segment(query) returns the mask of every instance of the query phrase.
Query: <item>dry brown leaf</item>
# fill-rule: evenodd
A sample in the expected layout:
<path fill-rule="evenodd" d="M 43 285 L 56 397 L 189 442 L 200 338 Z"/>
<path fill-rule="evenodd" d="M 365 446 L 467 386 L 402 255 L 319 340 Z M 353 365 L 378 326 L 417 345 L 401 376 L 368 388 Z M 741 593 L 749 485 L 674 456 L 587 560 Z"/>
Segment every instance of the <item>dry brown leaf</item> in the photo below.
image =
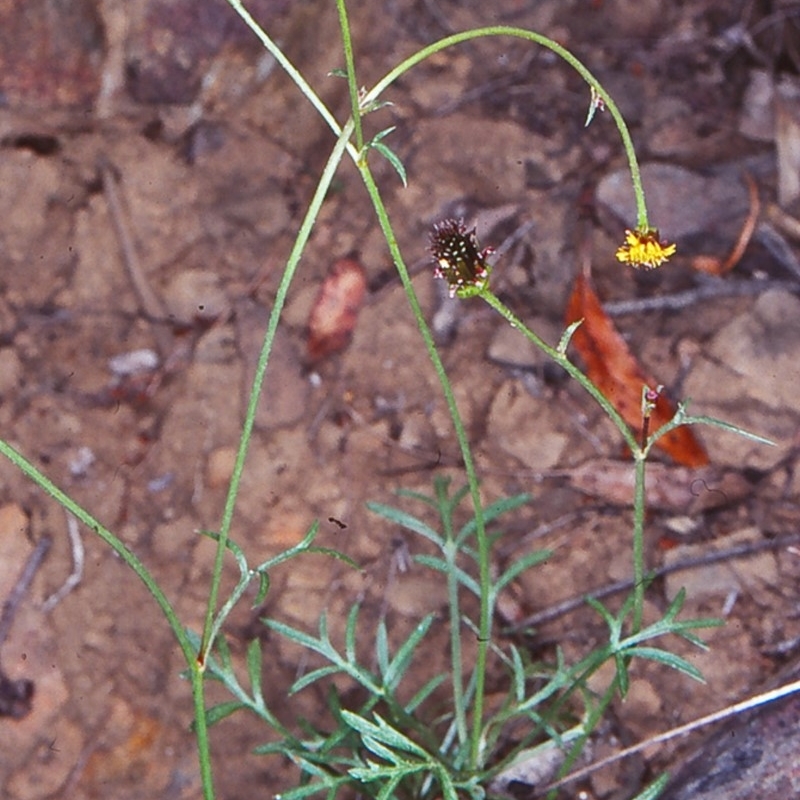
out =
<path fill-rule="evenodd" d="M 343 349 L 349 343 L 367 288 L 366 277 L 360 264 L 354 258 L 341 258 L 333 264 L 320 290 L 310 314 L 307 345 L 309 359 L 314 362 Z"/>
<path fill-rule="evenodd" d="M 640 433 L 642 429 L 642 386 L 655 387 L 658 383 L 644 373 L 610 318 L 606 315 L 589 279 L 581 274 L 577 279 L 567 306 L 566 317 L 567 324 L 583 320 L 570 340 L 584 361 L 588 376 L 611 402 L 631 428 Z M 688 427 L 678 427 L 659 439 L 657 445 L 679 464 L 689 467 L 703 466 L 709 463 L 708 454 Z M 650 419 L 650 432 L 654 431 L 672 419 L 676 410 L 670 401 L 660 392 Z"/>

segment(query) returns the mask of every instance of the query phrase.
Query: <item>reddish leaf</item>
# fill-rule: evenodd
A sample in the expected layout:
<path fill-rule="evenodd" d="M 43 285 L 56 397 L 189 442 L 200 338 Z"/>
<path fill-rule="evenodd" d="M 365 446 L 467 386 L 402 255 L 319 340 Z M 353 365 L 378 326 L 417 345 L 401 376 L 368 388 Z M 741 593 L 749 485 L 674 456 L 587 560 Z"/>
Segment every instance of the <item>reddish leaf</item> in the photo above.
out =
<path fill-rule="evenodd" d="M 349 343 L 366 291 L 366 277 L 360 264 L 353 258 L 342 258 L 333 264 L 320 290 L 310 314 L 307 346 L 309 359 L 314 362 L 342 349 Z"/>
<path fill-rule="evenodd" d="M 605 313 L 587 277 L 579 275 L 567 305 L 566 318 L 567 324 L 583 319 L 571 340 L 586 365 L 587 374 L 635 431 L 641 433 L 642 423 L 641 395 L 643 386 L 655 387 L 658 383 L 647 376 L 632 354 L 611 320 Z M 660 438 L 657 445 L 677 463 L 689 467 L 703 466 L 709 463 L 708 455 L 688 427 L 680 427 Z M 650 420 L 650 432 L 654 431 L 674 417 L 675 408 L 665 396 L 660 394 Z"/>

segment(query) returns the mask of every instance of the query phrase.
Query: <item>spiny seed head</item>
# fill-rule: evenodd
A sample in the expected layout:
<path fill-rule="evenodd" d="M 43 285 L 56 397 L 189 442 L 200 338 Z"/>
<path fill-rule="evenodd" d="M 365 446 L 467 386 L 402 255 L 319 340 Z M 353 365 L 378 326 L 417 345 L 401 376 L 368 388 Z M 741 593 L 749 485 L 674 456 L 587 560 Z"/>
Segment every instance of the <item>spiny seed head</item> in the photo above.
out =
<path fill-rule="evenodd" d="M 430 238 L 431 244 L 430 248 L 437 265 L 435 274 L 449 283 L 451 296 L 468 297 L 477 294 L 487 286 L 491 269 L 487 262 L 487 257 L 492 253 L 492 248 L 480 249 L 477 239 L 475 229 L 468 230 L 463 219 L 447 219 L 435 224 Z"/>

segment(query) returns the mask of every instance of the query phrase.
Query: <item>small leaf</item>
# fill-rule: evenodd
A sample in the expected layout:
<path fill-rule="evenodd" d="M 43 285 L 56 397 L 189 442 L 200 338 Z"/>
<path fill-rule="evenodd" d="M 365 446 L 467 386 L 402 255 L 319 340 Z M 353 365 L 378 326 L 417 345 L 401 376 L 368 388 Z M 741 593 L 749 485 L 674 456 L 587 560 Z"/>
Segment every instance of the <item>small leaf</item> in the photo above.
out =
<path fill-rule="evenodd" d="M 389 656 L 388 635 L 385 621 L 382 617 L 377 626 L 375 646 L 376 652 L 376 659 L 380 673 L 385 683 L 388 683 L 387 677 L 387 673 L 389 669 Z"/>
<path fill-rule="evenodd" d="M 569 345 L 575 332 L 583 322 L 583 318 L 570 323 L 560 338 L 557 346 L 557 350 L 561 355 L 565 355 Z"/>
<path fill-rule="evenodd" d="M 405 706 L 404 708 L 407 713 L 411 714 L 430 696 L 432 692 L 446 680 L 448 676 L 443 673 L 429 680 L 414 696 Z"/>
<path fill-rule="evenodd" d="M 257 572 L 259 580 L 259 588 L 252 605 L 251 608 L 256 608 L 262 604 L 268 592 L 270 585 L 270 581 L 268 573 L 264 571 Z"/>
<path fill-rule="evenodd" d="M 407 176 L 405 168 L 402 162 L 395 152 L 387 145 L 382 140 L 396 129 L 394 125 L 376 134 L 371 141 L 367 144 L 367 148 L 371 148 L 377 150 L 392 166 L 398 174 L 402 182 L 404 187 L 407 186 Z M 375 109 L 369 108 L 370 111 Z"/>
<path fill-rule="evenodd" d="M 407 174 L 404 166 L 398 155 L 386 145 L 382 143 L 377 143 L 372 146 L 385 157 L 398 174 L 404 187 L 407 187 Z"/>
<path fill-rule="evenodd" d="M 422 536 L 440 547 L 442 542 L 442 539 L 439 533 L 425 523 L 413 516 L 394 507 L 371 502 L 367 504 L 369 510 L 390 521 Z"/>
<path fill-rule="evenodd" d="M 435 557 L 421 554 L 414 557 L 414 561 L 443 574 L 447 574 L 450 568 L 445 560 Z M 459 582 L 473 593 L 476 597 L 480 597 L 480 587 L 477 581 L 460 567 L 454 567 Z"/>
<path fill-rule="evenodd" d="M 625 651 L 626 655 L 631 655 L 636 656 L 661 663 L 686 675 L 701 683 L 706 683 L 700 671 L 689 662 L 677 655 L 668 651 L 657 648 L 647 647 L 633 647 Z"/>
<path fill-rule="evenodd" d="M 391 663 L 387 668 L 384 676 L 384 680 L 389 690 L 394 690 L 404 674 L 417 646 L 430 628 L 435 616 L 432 612 L 420 621 L 404 643 L 400 647 Z"/>
<path fill-rule="evenodd" d="M 228 701 L 206 709 L 206 722 L 209 727 L 239 710 L 247 708 L 246 704 L 236 701 Z"/>
<path fill-rule="evenodd" d="M 346 723 L 363 737 L 367 737 L 395 749 L 399 749 L 427 760 L 429 757 L 427 752 L 413 741 L 390 725 L 378 715 L 374 714 L 376 722 L 369 721 L 350 711 L 342 710 L 342 716 Z"/>
<path fill-rule="evenodd" d="M 309 649 L 326 655 L 330 652 L 330 647 L 325 647 L 325 644 L 306 633 L 300 630 L 275 620 L 267 619 L 261 620 L 269 627 L 282 635 L 288 639 Z"/>
<path fill-rule="evenodd" d="M 489 505 L 483 510 L 484 524 L 488 524 L 496 519 L 503 514 L 521 507 L 532 501 L 532 496 L 526 493 L 522 493 L 508 498 L 504 498 Z M 456 539 L 459 544 L 475 532 L 476 528 L 476 522 L 474 516 L 464 525 L 458 533 Z"/>
<path fill-rule="evenodd" d="M 367 289 L 366 275 L 360 263 L 352 258 L 341 258 L 332 265 L 318 293 L 310 314 L 308 326 L 307 351 L 310 362 L 317 362 L 330 355 L 343 349 L 349 344 Z"/>
<path fill-rule="evenodd" d="M 632 800 L 656 800 L 661 794 L 666 787 L 669 780 L 669 774 L 663 774 L 645 789 L 634 797 Z"/>
<path fill-rule="evenodd" d="M 312 671 L 304 675 L 293 683 L 289 691 L 291 694 L 295 694 L 308 686 L 324 677 L 341 672 L 340 667 L 333 665 L 329 665 Z"/>
<path fill-rule="evenodd" d="M 512 563 L 510 567 L 500 576 L 495 585 L 497 591 L 499 591 L 527 569 L 542 563 L 552 556 L 552 552 L 548 550 L 541 550 L 532 552 Z"/>
<path fill-rule="evenodd" d="M 253 697 L 259 702 L 263 702 L 262 688 L 261 684 L 262 676 L 262 662 L 261 643 L 259 639 L 253 639 L 248 646 L 246 658 L 247 660 L 248 671 Z"/>
<path fill-rule="evenodd" d="M 345 655 L 348 662 L 353 665 L 357 665 L 358 661 L 356 653 L 357 619 L 360 608 L 357 603 L 351 608 L 348 617 L 345 634 Z"/>

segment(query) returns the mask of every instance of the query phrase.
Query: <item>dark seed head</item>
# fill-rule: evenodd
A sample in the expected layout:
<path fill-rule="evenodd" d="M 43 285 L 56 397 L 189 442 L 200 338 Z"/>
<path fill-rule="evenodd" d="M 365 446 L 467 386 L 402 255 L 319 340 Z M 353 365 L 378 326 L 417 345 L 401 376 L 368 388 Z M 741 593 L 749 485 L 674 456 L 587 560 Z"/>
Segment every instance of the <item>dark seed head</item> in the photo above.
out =
<path fill-rule="evenodd" d="M 468 231 L 463 219 L 448 219 L 435 224 L 431 236 L 431 251 L 437 264 L 436 275 L 447 281 L 450 286 L 451 295 L 467 296 L 478 292 L 486 286 L 491 269 L 487 262 L 488 255 L 492 252 L 491 248 L 480 250 L 474 228 Z"/>

